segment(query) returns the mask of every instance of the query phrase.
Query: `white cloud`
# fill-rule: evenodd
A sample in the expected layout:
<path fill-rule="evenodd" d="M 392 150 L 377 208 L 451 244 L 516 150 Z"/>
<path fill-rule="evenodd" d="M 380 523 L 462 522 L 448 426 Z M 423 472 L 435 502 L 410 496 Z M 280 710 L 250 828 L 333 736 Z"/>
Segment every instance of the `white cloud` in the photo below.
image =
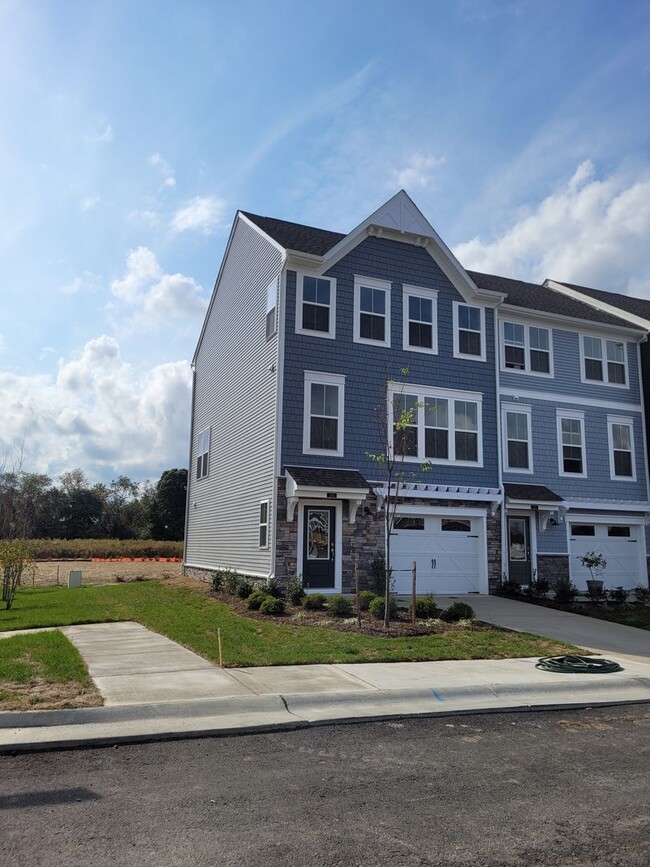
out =
<path fill-rule="evenodd" d="M 26 376 L 0 371 L 0 389 L 3 395 L 3 411 L 0 423 L 0 449 L 5 450 L 14 442 L 24 442 L 26 467 L 43 470 L 53 475 L 67 468 L 82 466 L 92 477 L 109 478 L 117 472 L 124 472 L 137 478 L 154 477 L 165 467 L 186 465 L 191 381 L 189 362 L 183 361 L 166 363 L 138 372 L 122 358 L 119 345 L 114 338 L 103 335 L 88 342 L 76 357 L 59 361 L 57 376 Z"/>
<path fill-rule="evenodd" d="M 131 222 L 140 223 L 150 228 L 158 228 L 161 223 L 161 214 L 157 211 L 151 208 L 145 208 L 141 209 L 134 209 L 128 214 L 128 218 Z"/>
<path fill-rule="evenodd" d="M 100 200 L 100 196 L 86 196 L 82 198 L 80 203 L 80 207 L 83 212 L 90 210 L 95 207 L 95 206 Z"/>
<path fill-rule="evenodd" d="M 394 172 L 395 181 L 398 187 L 411 190 L 427 188 L 431 183 L 433 179 L 434 170 L 445 163 L 445 157 L 438 157 L 428 154 L 415 153 L 410 158 L 409 163 L 402 169 Z M 390 187 L 394 187 L 393 182 Z"/>
<path fill-rule="evenodd" d="M 85 140 L 91 143 L 104 144 L 111 143 L 114 138 L 114 132 L 111 124 L 104 121 L 100 121 L 93 132 L 88 133 Z"/>
<path fill-rule="evenodd" d="M 6 350 L 6 345 L 4 337 L 1 333 L 0 336 L 0 353 L 2 353 Z"/>
<path fill-rule="evenodd" d="M 206 236 L 212 235 L 217 227 L 224 225 L 225 201 L 221 198 L 210 196 L 198 196 L 185 203 L 175 214 L 171 223 L 171 230 L 176 233 L 191 231 L 198 232 Z"/>
<path fill-rule="evenodd" d="M 620 172 L 600 180 L 592 162 L 587 159 L 579 165 L 570 180 L 538 204 L 519 215 L 501 235 L 491 240 L 475 238 L 454 248 L 454 252 L 465 267 L 529 280 L 542 280 L 546 277 L 588 285 L 606 290 L 627 292 L 650 297 L 650 263 L 648 259 L 648 239 L 650 235 L 650 173 L 632 179 Z"/>
<path fill-rule="evenodd" d="M 92 292 L 98 291 L 100 287 L 100 278 L 95 274 L 89 271 L 84 271 L 82 276 L 78 276 L 73 279 L 59 288 L 60 292 L 65 295 L 74 295 L 80 293 L 81 291 Z"/>
<path fill-rule="evenodd" d="M 141 314 L 137 319 L 139 327 L 158 324 L 162 318 L 177 317 L 187 317 L 199 320 L 205 311 L 207 300 L 203 295 L 203 289 L 193 278 L 179 273 L 172 274 L 164 273 L 159 264 L 154 253 L 146 247 L 139 247 L 128 254 L 124 278 L 111 282 L 111 291 L 116 298 L 128 305 L 134 314 Z"/>
<path fill-rule="evenodd" d="M 156 153 L 150 156 L 148 161 L 151 166 L 159 171 L 162 177 L 162 183 L 161 188 L 172 188 L 176 186 L 176 181 L 174 175 L 174 170 L 170 164 L 164 159 L 160 153 Z"/>

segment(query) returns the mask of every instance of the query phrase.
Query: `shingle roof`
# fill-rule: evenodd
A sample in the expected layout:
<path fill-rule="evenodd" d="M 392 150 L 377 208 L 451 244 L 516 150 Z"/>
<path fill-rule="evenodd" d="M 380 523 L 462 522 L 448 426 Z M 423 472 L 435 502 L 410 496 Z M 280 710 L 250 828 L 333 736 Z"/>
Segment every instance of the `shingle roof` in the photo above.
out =
<path fill-rule="evenodd" d="M 261 216 L 242 211 L 241 213 L 249 219 L 284 248 L 317 255 L 323 255 L 345 237 L 344 234 L 268 217 Z"/>
<path fill-rule="evenodd" d="M 299 467 L 288 467 L 284 467 L 297 484 L 309 487 L 365 489 L 369 489 L 369 484 L 359 472 L 354 470 L 344 470 L 325 468 Z"/>
<path fill-rule="evenodd" d="M 576 300 L 559 292 L 538 284 L 468 270 L 469 275 L 479 288 L 500 292 L 507 295 L 504 306 L 512 306 L 606 324 L 631 327 L 630 323 L 623 319 L 595 309 L 587 303 Z"/>
<path fill-rule="evenodd" d="M 642 299 L 627 295 L 595 289 L 574 284 L 567 283 L 563 281 L 554 281 L 594 298 L 602 301 L 610 305 L 644 318 L 650 319 L 650 300 Z"/>
<path fill-rule="evenodd" d="M 512 500 L 530 502 L 562 502 L 563 498 L 545 486 L 540 485 L 511 483 L 507 483 L 503 485 L 507 499 Z"/>

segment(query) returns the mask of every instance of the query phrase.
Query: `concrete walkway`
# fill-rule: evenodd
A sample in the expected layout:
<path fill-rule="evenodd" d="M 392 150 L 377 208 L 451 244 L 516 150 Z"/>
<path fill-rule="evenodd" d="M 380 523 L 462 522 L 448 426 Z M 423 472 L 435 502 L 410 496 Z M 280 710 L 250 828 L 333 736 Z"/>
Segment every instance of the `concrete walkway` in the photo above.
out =
<path fill-rule="evenodd" d="M 54 711 L 0 712 L 0 752 L 196 736 L 302 727 L 332 722 L 373 720 L 409 716 L 468 713 L 650 701 L 650 659 L 617 653 L 624 670 L 614 674 L 567 675 L 545 673 L 534 667 L 538 659 L 479 660 L 440 662 L 316 665 L 221 669 L 172 641 L 132 622 L 62 627 L 63 631 L 81 652 L 104 699 L 105 707 Z M 474 606 L 480 619 L 510 618 L 507 627 L 533 631 L 532 626 L 514 618 L 519 603 L 499 599 L 490 617 L 478 603 Z M 563 634 L 562 638 L 576 641 L 575 636 Z"/>

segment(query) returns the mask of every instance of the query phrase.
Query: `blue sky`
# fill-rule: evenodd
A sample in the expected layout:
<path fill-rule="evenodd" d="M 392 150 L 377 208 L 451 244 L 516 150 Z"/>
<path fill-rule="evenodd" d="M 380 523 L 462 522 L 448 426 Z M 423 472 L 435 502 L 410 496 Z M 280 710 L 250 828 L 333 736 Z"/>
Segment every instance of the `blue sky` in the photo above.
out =
<path fill-rule="evenodd" d="M 403 186 L 466 266 L 531 280 L 547 276 L 650 297 L 650 2 L 589 0 L 414 2 L 221 2 L 0 0 L 0 258 L 3 302 L 0 308 L 0 458 L 53 475 L 79 465 L 94 479 L 155 478 L 167 467 L 186 465 L 189 418 L 189 363 L 236 208 L 347 232 Z"/>

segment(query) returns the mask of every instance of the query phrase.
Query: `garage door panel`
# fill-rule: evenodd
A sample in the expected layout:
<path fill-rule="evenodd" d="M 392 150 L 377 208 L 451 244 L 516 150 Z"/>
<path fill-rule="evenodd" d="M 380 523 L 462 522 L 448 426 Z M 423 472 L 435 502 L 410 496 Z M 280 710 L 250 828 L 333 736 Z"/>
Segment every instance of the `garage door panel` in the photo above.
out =
<path fill-rule="evenodd" d="M 640 526 L 630 524 L 630 537 L 609 537 L 607 524 L 597 525 L 593 536 L 570 536 L 571 579 L 580 591 L 586 591 L 586 581 L 591 578 L 589 570 L 581 564 L 579 558 L 594 551 L 603 555 L 608 564 L 600 576 L 607 587 L 622 586 L 627 589 L 631 589 L 641 582 L 641 559 Z"/>

